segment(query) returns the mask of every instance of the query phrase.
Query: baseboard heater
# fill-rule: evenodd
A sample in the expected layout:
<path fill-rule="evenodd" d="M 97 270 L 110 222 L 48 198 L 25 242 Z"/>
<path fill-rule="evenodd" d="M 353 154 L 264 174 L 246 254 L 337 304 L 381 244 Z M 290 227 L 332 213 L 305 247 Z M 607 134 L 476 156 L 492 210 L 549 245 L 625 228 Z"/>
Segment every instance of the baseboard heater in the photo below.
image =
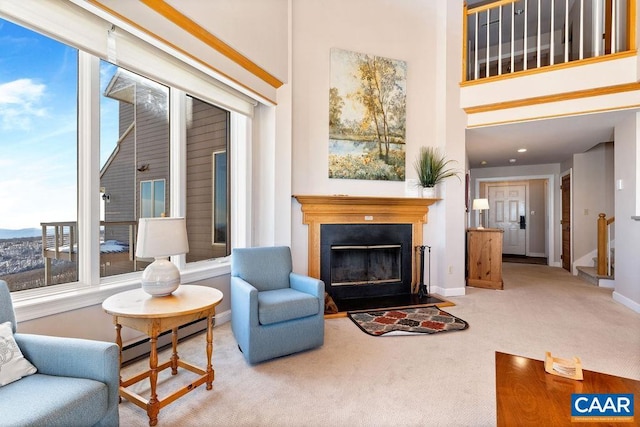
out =
<path fill-rule="evenodd" d="M 151 348 L 149 338 L 145 338 L 123 347 L 122 356 L 122 364 L 124 365 L 132 363 L 138 360 L 149 356 Z M 206 319 L 200 319 L 183 325 L 178 328 L 178 340 L 179 342 L 195 334 L 206 331 L 207 327 Z M 158 335 L 157 347 L 159 352 L 172 345 L 171 329 Z M 215 327 L 215 316 L 213 320 Z"/>

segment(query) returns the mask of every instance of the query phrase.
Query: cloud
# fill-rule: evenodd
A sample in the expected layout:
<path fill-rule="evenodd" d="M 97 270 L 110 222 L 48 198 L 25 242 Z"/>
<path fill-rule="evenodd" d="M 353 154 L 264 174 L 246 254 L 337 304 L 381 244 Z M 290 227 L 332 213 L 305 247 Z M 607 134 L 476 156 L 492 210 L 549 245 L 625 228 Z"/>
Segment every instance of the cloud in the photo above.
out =
<path fill-rule="evenodd" d="M 3 130 L 14 129 L 29 129 L 31 125 L 33 117 L 42 117 L 46 115 L 46 109 L 39 105 L 45 93 L 46 85 L 35 83 L 32 79 L 19 79 L 5 83 L 0 83 L 0 118 Z"/>

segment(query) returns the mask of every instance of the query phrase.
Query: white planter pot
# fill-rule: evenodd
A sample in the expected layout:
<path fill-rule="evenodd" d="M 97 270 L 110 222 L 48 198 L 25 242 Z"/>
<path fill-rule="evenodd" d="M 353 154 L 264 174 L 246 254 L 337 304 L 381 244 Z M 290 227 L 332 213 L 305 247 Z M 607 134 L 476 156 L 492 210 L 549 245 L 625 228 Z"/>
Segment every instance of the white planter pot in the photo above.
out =
<path fill-rule="evenodd" d="M 422 190 L 422 197 L 425 198 L 438 198 L 438 196 L 437 187 L 423 187 Z"/>

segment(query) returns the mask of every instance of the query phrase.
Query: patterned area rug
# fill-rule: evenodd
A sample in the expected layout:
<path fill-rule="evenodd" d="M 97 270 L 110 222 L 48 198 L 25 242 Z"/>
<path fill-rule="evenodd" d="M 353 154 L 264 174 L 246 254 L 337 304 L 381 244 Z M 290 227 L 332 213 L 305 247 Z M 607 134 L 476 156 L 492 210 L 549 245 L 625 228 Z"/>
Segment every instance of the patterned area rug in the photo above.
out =
<path fill-rule="evenodd" d="M 428 334 L 467 329 L 469 326 L 467 322 L 444 311 L 435 306 L 425 307 L 388 310 L 364 312 L 348 313 L 348 317 L 366 333 L 374 336 L 391 335 L 405 335 L 425 333 Z"/>

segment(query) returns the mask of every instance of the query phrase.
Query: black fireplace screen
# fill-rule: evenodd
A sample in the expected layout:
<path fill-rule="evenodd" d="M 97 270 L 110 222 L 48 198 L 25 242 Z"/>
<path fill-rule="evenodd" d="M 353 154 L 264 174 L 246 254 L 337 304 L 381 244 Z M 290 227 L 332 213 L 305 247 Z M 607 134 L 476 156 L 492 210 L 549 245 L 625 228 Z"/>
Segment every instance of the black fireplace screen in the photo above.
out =
<path fill-rule="evenodd" d="M 407 294 L 411 294 L 412 264 L 412 224 L 322 224 L 321 228 L 320 273 L 325 285 L 325 290 L 337 301 L 342 299 Z"/>
<path fill-rule="evenodd" d="M 377 284 L 398 282 L 402 280 L 401 269 L 401 251 L 402 247 L 399 243 L 389 245 L 337 245 L 331 246 L 331 284 L 335 286 L 356 285 Z"/>

